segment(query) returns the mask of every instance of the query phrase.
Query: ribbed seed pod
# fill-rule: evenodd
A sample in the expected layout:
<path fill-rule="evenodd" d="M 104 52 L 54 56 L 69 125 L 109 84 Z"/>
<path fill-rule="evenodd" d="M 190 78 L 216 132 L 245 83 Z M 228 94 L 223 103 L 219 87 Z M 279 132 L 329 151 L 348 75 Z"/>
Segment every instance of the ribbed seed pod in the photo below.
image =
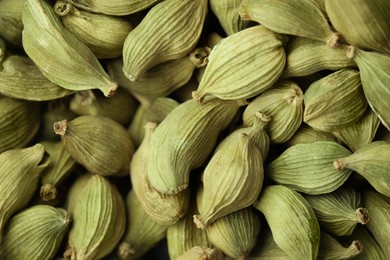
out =
<path fill-rule="evenodd" d="M 68 192 L 65 204 L 65 207 L 70 215 L 73 215 L 75 204 L 78 202 L 80 194 L 81 194 L 84 188 L 94 174 L 89 173 L 85 173 L 83 174 L 78 176 L 74 182 L 72 184 Z"/>
<path fill-rule="evenodd" d="M 54 123 L 54 129 L 55 133 L 61 136 L 61 140 L 64 146 L 75 160 L 86 168 L 90 172 L 106 176 L 124 173 L 128 171 L 131 158 L 134 152 L 134 146 L 129 135 L 123 127 L 118 123 L 109 118 L 97 116 L 80 116 L 69 122 L 66 119 L 58 122 Z"/>
<path fill-rule="evenodd" d="M 215 247 L 220 249 L 227 255 L 235 259 L 246 259 L 246 258 L 255 245 L 260 231 L 260 219 L 252 207 L 248 207 L 229 214 L 217 220 L 206 228 L 208 236 L 211 242 Z"/>
<path fill-rule="evenodd" d="M 122 241 L 117 248 L 117 254 L 120 259 L 139 259 L 150 249 L 166 236 L 167 226 L 160 225 L 151 218 L 144 210 L 133 189 L 128 194 L 126 199 L 127 219 L 127 227 Z"/>
<path fill-rule="evenodd" d="M 23 5 L 26 0 L 2 0 L 0 3 L 0 36 L 4 38 L 7 42 L 12 44 L 16 46 L 22 46 L 22 32 L 23 28 L 22 17 L 22 11 Z"/>
<path fill-rule="evenodd" d="M 51 207 L 46 205 L 36 205 L 20 212 L 11 219 L 5 231 L 4 242 L 0 244 L 0 255 L 1 259 L 29 259 L 34 260 L 49 259 L 53 259 L 59 248 L 63 239 L 66 235 L 71 221 L 67 213 L 64 209 Z"/>
<path fill-rule="evenodd" d="M 100 259 L 106 256 L 113 251 L 124 233 L 126 224 L 125 207 L 123 200 L 120 195 L 115 186 L 110 183 L 104 176 L 94 175 L 88 179 L 83 188 L 76 198 L 72 214 L 73 223 L 69 235 L 69 239 L 68 243 L 69 247 L 65 255 L 70 255 L 71 259 Z"/>
<path fill-rule="evenodd" d="M 358 70 L 343 69 L 333 73 L 311 84 L 305 93 L 305 105 L 303 121 L 312 127 L 321 131 L 330 132 L 337 131 L 352 125 L 358 121 L 364 114 L 367 106 L 367 102 L 362 88 Z"/>
<path fill-rule="evenodd" d="M 331 133 L 319 131 L 316 130 L 304 123 L 302 123 L 300 127 L 294 134 L 285 144 L 289 147 L 290 147 L 297 144 L 310 143 L 320 141 L 336 141 L 336 139 Z"/>
<path fill-rule="evenodd" d="M 351 152 L 336 142 L 321 141 L 311 143 L 294 145 L 286 150 L 266 168 L 266 174 L 273 180 L 278 183 L 292 188 L 300 192 L 313 195 L 324 194 L 334 191 L 344 183 L 353 170 L 346 169 L 339 171 L 333 166 L 333 161 L 341 157 L 350 155 Z"/>
<path fill-rule="evenodd" d="M 355 67 L 357 66 L 354 61 L 348 58 L 345 54 L 347 50 L 347 46 L 341 46 L 337 48 L 330 48 L 325 42 L 303 37 L 295 37 L 289 44 L 287 50 L 286 66 L 282 75 L 284 78 L 306 76 L 324 70 L 334 70 L 334 71 L 348 67 Z"/>
<path fill-rule="evenodd" d="M 390 130 L 390 104 L 388 101 L 390 97 L 390 93 L 388 90 L 388 83 L 390 80 L 390 74 L 387 72 L 390 64 L 390 56 L 374 52 L 368 52 L 356 49 L 350 46 L 348 55 L 354 59 L 358 66 L 360 71 L 360 76 L 365 96 L 370 106 L 380 119 L 383 125 Z"/>
<path fill-rule="evenodd" d="M 105 15 L 103 14 L 95 14 L 79 10 L 71 4 L 63 1 L 57 1 L 54 7 L 56 14 L 61 17 L 63 25 L 82 42 L 91 49 L 98 59 L 116 58 L 121 56 L 124 42 L 127 36 L 133 28 L 130 22 L 124 18 Z"/>
<path fill-rule="evenodd" d="M 0 156 L 0 213 L 0 239 L 4 228 L 8 220 L 13 214 L 27 205 L 36 191 L 37 186 L 41 173 L 48 165 L 50 160 L 45 154 L 44 148 L 41 144 L 37 144 L 27 148 L 9 150 L 1 153 Z"/>
<path fill-rule="evenodd" d="M 352 241 L 349 247 L 345 247 L 340 244 L 337 240 L 330 235 L 325 232 L 321 232 L 320 245 L 317 260 L 328 260 L 349 259 L 354 257 L 360 254 L 363 250 L 363 245 L 357 240 Z M 364 248 L 365 251 L 365 245 Z"/>
<path fill-rule="evenodd" d="M 331 47 L 338 47 L 339 35 L 331 30 L 327 20 L 323 14 L 319 6 L 312 0 L 281 1 L 265 0 L 243 0 L 240 5 L 239 12 L 241 19 L 255 21 L 278 33 L 284 34 L 288 34 L 315 39 L 325 42 Z"/>
<path fill-rule="evenodd" d="M 26 100 L 43 101 L 55 99 L 63 97 L 72 94 L 74 91 L 62 88 L 48 80 L 41 72 L 31 59 L 25 56 L 11 55 L 4 60 L 2 64 L 2 69 L 0 72 L 0 93 L 6 96 Z"/>
<path fill-rule="evenodd" d="M 289 81 L 283 81 L 271 89 L 264 92 L 250 103 L 245 110 L 243 116 L 243 120 L 245 125 L 249 126 L 253 124 L 253 115 L 258 111 L 269 115 L 272 119 L 267 130 L 271 143 L 283 143 L 290 139 L 291 137 L 299 127 L 302 122 L 303 114 L 303 92 L 296 83 Z"/>
<path fill-rule="evenodd" d="M 363 227 L 357 227 L 354 231 L 352 235 L 353 239 L 360 241 L 363 247 L 363 249 L 361 253 L 353 259 L 362 260 L 380 260 L 385 259 L 382 250 L 371 234 L 366 227 L 362 226 Z"/>
<path fill-rule="evenodd" d="M 44 76 L 54 83 L 62 87 L 73 90 L 99 89 L 103 92 L 105 96 L 111 96 L 115 91 L 117 84 L 111 80 L 91 50 L 80 41 L 70 32 L 64 27 L 52 8 L 49 4 L 42 0 L 27 0 L 24 6 L 22 18 L 24 26 L 23 35 L 23 47 L 27 54 L 39 68 Z"/>
<path fill-rule="evenodd" d="M 284 68 L 286 56 L 283 47 L 283 42 L 286 40 L 284 36 L 279 35 L 269 30 L 263 26 L 258 25 L 241 31 L 229 36 L 221 41 L 212 50 L 209 57 L 209 62 L 197 90 L 193 94 L 194 99 L 202 102 L 205 96 L 210 95 L 214 96 L 220 99 L 233 100 L 254 97 L 272 86 L 280 76 Z M 242 38 L 247 39 L 243 44 Z"/>
<path fill-rule="evenodd" d="M 149 182 L 154 188 L 163 193 L 170 194 L 174 194 L 186 189 L 189 183 L 189 176 L 190 170 L 200 167 L 209 155 L 214 147 L 217 137 L 221 131 L 227 127 L 233 119 L 239 107 L 237 102 L 226 102 L 219 100 L 215 100 L 211 101 L 206 104 L 201 104 L 193 100 L 182 103 L 168 114 L 156 129 L 150 141 L 150 158 L 147 171 Z"/>
<path fill-rule="evenodd" d="M 337 159 L 334 163 L 335 168 L 339 170 L 348 169 L 355 171 L 361 175 L 379 192 L 385 195 L 390 197 L 390 177 L 389 173 L 390 167 L 390 143 L 382 141 L 377 141 L 362 147 L 351 155 Z"/>
<path fill-rule="evenodd" d="M 300 194 L 289 188 L 281 185 L 273 185 L 265 188 L 260 196 L 259 200 L 253 205 L 263 213 L 270 228 L 274 239 L 277 245 L 287 254 L 293 259 L 316 259 L 318 252 L 320 240 L 320 228 L 318 222 L 314 213 L 310 206 Z"/>
<path fill-rule="evenodd" d="M 252 250 L 247 258 L 249 260 L 291 260 L 292 258 L 285 253 L 276 243 L 273 238 L 272 234 L 268 227 L 267 227 L 265 231 L 262 230 L 260 234 L 258 242 Z"/>
<path fill-rule="evenodd" d="M 218 19 L 223 28 L 227 35 L 230 35 L 238 32 L 248 27 L 249 27 L 249 21 L 242 21 L 238 12 L 238 8 L 242 0 L 210 0 L 210 5 L 211 9 Z"/>
<path fill-rule="evenodd" d="M 122 88 L 118 88 L 117 92 L 113 97 L 107 98 L 102 95 L 91 90 L 80 91 L 76 93 L 73 97 L 70 102 L 70 109 L 77 114 L 82 115 L 102 116 L 110 118 L 115 121 L 125 126 L 128 124 L 136 110 L 136 101 L 130 93 L 126 90 Z"/>
<path fill-rule="evenodd" d="M 390 23 L 388 19 L 390 12 L 390 2 L 386 0 L 356 0 L 348 1 L 326 0 L 326 11 L 334 28 L 343 35 L 343 36 L 350 44 L 359 48 L 374 50 L 390 54 L 390 35 L 389 37 Z"/>
<path fill-rule="evenodd" d="M 380 121 L 376 114 L 368 106 L 365 113 L 355 124 L 350 126 L 333 133 L 337 138 L 349 147 L 351 151 L 355 151 L 371 143 L 373 140 L 380 123 Z"/>
<path fill-rule="evenodd" d="M 196 246 L 188 250 L 176 259 L 177 260 L 187 260 L 191 259 L 196 260 L 220 260 L 225 259 L 223 253 L 218 249 L 213 249 L 206 247 L 204 247 Z"/>
<path fill-rule="evenodd" d="M 182 218 L 187 210 L 189 202 L 189 188 L 183 191 L 172 195 L 163 194 L 152 187 L 149 183 L 147 172 L 148 164 L 151 159 L 150 154 L 150 144 L 152 135 L 156 127 L 156 123 L 148 122 L 145 126 L 145 137 L 140 146 L 136 151 L 130 163 L 130 177 L 133 189 L 146 213 L 156 222 L 163 225 L 172 225 Z"/>
<path fill-rule="evenodd" d="M 345 188 L 342 187 L 330 193 L 321 195 L 309 195 L 305 196 L 306 201 L 308 202 L 314 211 L 322 229 L 336 236 L 350 236 L 358 223 L 365 225 L 369 220 L 369 213 L 366 208 L 361 207 L 361 200 L 360 193 L 351 188 Z"/>
<path fill-rule="evenodd" d="M 61 142 L 47 142 L 43 141 L 42 144 L 49 155 L 51 159 L 48 166 L 43 173 L 41 179 L 40 197 L 45 201 L 54 200 L 57 196 L 57 191 L 56 187 L 73 171 L 76 166 L 76 161 L 72 158 L 70 154 L 65 148 Z"/>
<path fill-rule="evenodd" d="M 35 102 L 24 101 L 7 97 L 0 96 L 0 153 L 10 149 L 21 148 L 28 144 L 34 137 L 38 131 L 40 125 L 41 119 L 40 113 L 41 109 L 40 104 Z"/>
<path fill-rule="evenodd" d="M 390 215 L 390 198 L 376 192 L 372 191 L 366 191 L 363 195 L 363 202 L 365 207 L 369 210 L 370 214 L 370 220 L 367 226 L 373 236 L 380 246 L 383 252 L 385 257 L 384 259 L 390 259 L 390 249 L 389 245 L 390 241 L 390 221 L 389 223 Z"/>
<path fill-rule="evenodd" d="M 129 33 L 124 44 L 123 51 L 123 70 L 127 78 L 133 81 L 137 81 L 144 72 L 156 65 L 163 62 L 184 57 L 194 48 L 198 41 L 202 30 L 208 7 L 207 0 L 172 0 L 168 1 L 164 1 L 152 7 L 139 25 Z"/>

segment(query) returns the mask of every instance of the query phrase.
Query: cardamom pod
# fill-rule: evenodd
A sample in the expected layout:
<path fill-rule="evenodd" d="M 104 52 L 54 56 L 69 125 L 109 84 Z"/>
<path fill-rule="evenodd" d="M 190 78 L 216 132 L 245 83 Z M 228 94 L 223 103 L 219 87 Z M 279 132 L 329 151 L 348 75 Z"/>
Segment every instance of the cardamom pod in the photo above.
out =
<path fill-rule="evenodd" d="M 64 88 L 77 91 L 89 89 L 100 89 L 107 97 L 113 95 L 118 85 L 111 80 L 91 50 L 80 41 L 70 32 L 64 27 L 51 6 L 43 0 L 27 0 L 25 6 L 24 4 L 22 19 L 24 27 L 23 32 L 23 46 L 26 53 L 31 58 L 41 71 L 44 76 L 54 83 Z"/>
<path fill-rule="evenodd" d="M 0 154 L 0 217 L 0 234 L 2 234 L 5 226 L 12 215 L 27 205 L 33 196 L 36 190 L 41 173 L 49 165 L 50 160 L 46 153 L 42 144 L 37 144 L 33 146 L 25 148 L 8 150 Z"/>
<path fill-rule="evenodd" d="M 328 132 L 337 131 L 350 126 L 357 122 L 364 114 L 367 106 L 367 102 L 362 88 L 358 71 L 349 69 L 342 69 L 327 76 L 311 84 L 305 93 L 305 107 L 303 119 L 305 123 L 318 130 Z"/>
<path fill-rule="evenodd" d="M 341 157 L 350 155 L 352 153 L 337 142 L 321 141 L 311 143 L 295 145 L 285 150 L 280 156 L 270 163 L 266 169 L 268 176 L 277 183 L 294 189 L 300 192 L 313 195 L 324 194 L 334 191 L 344 183 L 353 171 L 348 169 L 338 170 L 333 166 L 333 161 Z"/>
<path fill-rule="evenodd" d="M 218 249 L 213 249 L 206 247 L 196 246 L 188 250 L 176 259 L 177 260 L 186 260 L 190 259 L 199 260 L 221 260 L 225 259 L 223 253 Z"/>
<path fill-rule="evenodd" d="M 66 198 L 65 207 L 70 215 L 73 215 L 75 204 L 78 203 L 79 197 L 83 190 L 86 185 L 94 174 L 88 173 L 84 173 L 80 175 L 76 177 L 76 179 L 71 185 L 68 193 Z"/>
<path fill-rule="evenodd" d="M 126 224 L 125 207 L 123 200 L 115 186 L 110 183 L 105 177 L 98 175 L 94 175 L 87 180 L 84 187 L 78 195 L 73 209 L 72 216 L 74 222 L 70 230 L 68 244 L 69 248 L 64 255 L 70 255 L 72 259 L 100 259 L 106 256 L 113 251 L 119 241 L 124 233 Z"/>
<path fill-rule="evenodd" d="M 269 115 L 272 119 L 267 129 L 267 132 L 272 143 L 283 143 L 290 139 L 291 137 L 299 127 L 302 122 L 303 114 L 303 93 L 299 86 L 295 82 L 289 81 L 284 81 L 279 83 L 274 87 L 266 91 L 249 103 L 243 114 L 243 120 L 245 125 L 249 126 L 253 124 L 254 114 L 258 111 Z"/>
<path fill-rule="evenodd" d="M 277 34 L 260 25 L 258 25 L 241 31 L 231 35 L 220 41 L 212 50 L 209 57 L 209 62 L 197 90 L 193 94 L 193 98 L 198 101 L 203 102 L 204 96 L 211 95 L 219 99 L 234 100 L 250 98 L 256 96 L 272 86 L 280 76 L 284 68 L 286 56 L 283 47 L 285 41 L 285 37 Z M 245 38 L 245 43 L 241 40 Z"/>
<path fill-rule="evenodd" d="M 360 148 L 351 155 L 345 157 L 341 157 L 333 162 L 336 169 L 340 170 L 347 169 L 353 170 L 361 175 L 379 192 L 387 196 L 390 196 L 390 174 L 389 176 L 390 162 L 389 160 L 390 156 L 390 143 L 382 141 L 376 141 Z"/>
<path fill-rule="evenodd" d="M 169 1 L 164 1 L 153 6 L 138 26 L 128 34 L 123 47 L 123 70 L 127 78 L 133 81 L 137 81 L 144 72 L 156 65 L 163 62 L 184 57 L 194 48 L 198 41 L 202 30 L 208 7 L 207 0 L 171 0 Z"/>
<path fill-rule="evenodd" d="M 365 226 L 360 226 L 362 227 L 357 227 L 352 234 L 352 237 L 357 240 L 361 242 L 363 249 L 361 253 L 353 259 L 362 260 L 380 260 L 385 259 L 382 250 L 379 245 L 375 240 L 372 235 Z"/>
<path fill-rule="evenodd" d="M 331 134 L 333 133 L 324 132 L 316 130 L 304 123 L 302 123 L 300 127 L 289 140 L 285 143 L 283 143 L 289 147 L 290 147 L 297 144 L 306 143 L 310 143 L 320 141 L 336 141 L 336 138 Z"/>
<path fill-rule="evenodd" d="M 308 195 L 304 196 L 306 200 L 310 205 L 314 211 L 322 229 L 336 236 L 350 236 L 358 223 L 365 225 L 369 222 L 369 213 L 366 208 L 361 207 L 361 200 L 360 193 L 353 189 L 340 187 L 340 188 L 328 194 L 316 195 Z"/>
<path fill-rule="evenodd" d="M 58 122 L 54 123 L 54 132 L 61 136 L 61 140 L 64 146 L 69 152 L 74 159 L 92 173 L 98 174 L 106 176 L 125 173 L 128 173 L 130 161 L 135 149 L 131 139 L 129 135 L 126 131 L 123 126 L 109 118 L 98 116 L 80 116 L 69 122 L 66 119 Z"/>
<path fill-rule="evenodd" d="M 20 212 L 12 218 L 6 228 L 3 242 L 0 245 L 0 257 L 3 259 L 29 259 L 34 260 L 49 259 L 53 259 L 59 248 L 63 239 L 66 235 L 71 221 L 67 213 L 64 209 L 51 207 L 46 205 L 36 205 Z"/>
<path fill-rule="evenodd" d="M 323 14 L 320 8 L 315 1 L 309 0 L 284 1 L 264 0 L 243 0 L 240 5 L 239 12 L 241 19 L 255 21 L 278 33 L 284 34 L 288 34 L 315 39 L 325 42 L 331 47 L 337 47 L 339 44 L 339 35 L 331 30 L 327 20 Z"/>
<path fill-rule="evenodd" d="M 352 243 L 347 247 L 342 246 L 337 240 L 330 235 L 325 232 L 321 232 L 320 242 L 320 246 L 318 255 L 317 260 L 324 260 L 347 259 L 353 258 L 361 253 L 365 248 L 363 250 L 363 245 L 357 240 L 352 241 Z"/>
<path fill-rule="evenodd" d="M 318 253 L 320 241 L 320 228 L 318 222 L 314 213 L 310 206 L 300 194 L 290 188 L 280 185 L 272 185 L 265 188 L 262 192 L 257 202 L 253 205 L 263 213 L 270 228 L 274 239 L 277 245 L 289 256 L 293 259 L 316 259 Z"/>
<path fill-rule="evenodd" d="M 160 192 L 168 194 L 174 194 L 186 189 L 189 184 L 189 174 L 191 170 L 200 167 L 210 154 L 217 140 L 219 133 L 229 125 L 234 118 L 239 107 L 238 102 L 229 102 L 218 100 L 214 100 L 202 105 L 194 100 L 190 100 L 181 104 L 171 111 L 158 126 L 151 138 L 150 145 L 150 159 L 148 165 L 147 173 L 150 184 Z"/>
<path fill-rule="evenodd" d="M 101 59 L 116 58 L 121 56 L 124 42 L 128 34 L 133 28 L 129 21 L 121 17 L 117 17 L 100 14 L 96 14 L 79 10 L 73 5 L 64 1 L 58 1 L 55 3 L 54 10 L 57 15 L 61 17 L 61 20 L 66 29 L 72 33 L 82 42 L 88 47 L 90 48 L 97 58 Z"/>
<path fill-rule="evenodd" d="M 4 38 L 7 42 L 19 47 L 22 46 L 22 32 L 23 28 L 22 17 L 22 13 L 23 5 L 26 0 L 2 0 L 0 3 L 0 36 Z"/>

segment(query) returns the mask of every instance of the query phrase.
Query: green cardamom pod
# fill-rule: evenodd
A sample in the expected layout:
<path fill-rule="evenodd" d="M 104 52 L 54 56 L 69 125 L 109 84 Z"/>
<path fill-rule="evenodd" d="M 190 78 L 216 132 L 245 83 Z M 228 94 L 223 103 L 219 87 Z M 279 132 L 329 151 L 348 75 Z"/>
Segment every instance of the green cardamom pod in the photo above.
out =
<path fill-rule="evenodd" d="M 390 196 L 390 177 L 389 173 L 390 167 L 390 143 L 382 141 L 377 141 L 364 146 L 352 154 L 352 155 L 341 157 L 334 161 L 334 165 L 336 169 L 340 170 L 347 169 L 353 170 L 361 175 L 379 192 L 387 196 Z"/>
<path fill-rule="evenodd" d="M 349 69 L 344 69 L 333 73 L 311 84 L 309 88 L 306 90 L 304 99 L 305 106 L 303 119 L 305 123 L 316 129 L 327 132 L 334 132 L 350 126 L 357 122 L 364 114 L 367 106 L 367 102 L 362 88 L 358 71 Z"/>
<path fill-rule="evenodd" d="M 89 89 L 100 89 L 106 97 L 113 95 L 118 85 L 111 80 L 96 57 L 89 48 L 80 41 L 62 25 L 60 18 L 56 15 L 53 9 L 49 4 L 42 0 L 26 0 L 26 4 L 24 5 L 22 18 L 24 26 L 23 33 L 23 46 L 26 53 L 31 58 L 41 71 L 44 76 L 54 83 L 64 88 L 77 91 Z"/>
<path fill-rule="evenodd" d="M 335 238 L 325 232 L 321 232 L 320 245 L 319 251 L 317 259 L 320 260 L 325 260 L 348 259 L 353 258 L 362 253 L 365 249 L 362 244 L 358 240 L 354 240 L 348 247 L 345 247 L 338 242 Z"/>
<path fill-rule="evenodd" d="M 271 89 L 265 91 L 259 96 L 249 103 L 243 114 L 243 120 L 245 125 L 249 126 L 253 124 L 254 114 L 259 111 L 268 115 L 272 118 L 267 129 L 271 143 L 282 143 L 288 141 L 302 123 L 303 113 L 303 93 L 299 86 L 295 82 L 289 81 L 283 81 Z"/>
<path fill-rule="evenodd" d="M 19 47 L 22 46 L 22 32 L 23 28 L 22 17 L 22 13 L 23 5 L 26 0 L 2 0 L 0 3 L 0 36 L 4 38 L 7 42 Z"/>
<path fill-rule="evenodd" d="M 29 259 L 33 260 L 52 259 L 54 258 L 60 246 L 63 239 L 66 235 L 71 221 L 67 213 L 64 209 L 51 207 L 46 205 L 36 205 L 20 212 L 11 219 L 5 231 L 4 240 L 0 245 L 0 257 L 7 260 L 16 259 Z"/>
<path fill-rule="evenodd" d="M 339 171 L 333 166 L 333 161 L 341 157 L 350 155 L 352 153 L 337 142 L 321 141 L 311 143 L 295 145 L 285 150 L 281 155 L 268 165 L 266 171 L 269 177 L 275 182 L 289 187 L 301 192 L 312 195 L 325 194 L 334 191 L 344 183 L 351 174 L 352 170 L 346 169 Z"/>
<path fill-rule="evenodd" d="M 310 205 L 314 211 L 322 229 L 336 236 L 350 236 L 358 223 L 365 225 L 369 222 L 369 213 L 366 208 L 361 207 L 361 198 L 360 193 L 353 189 L 340 187 L 340 188 L 328 194 L 316 195 L 308 195 L 304 196 L 306 200 Z"/>
<path fill-rule="evenodd" d="M 363 249 L 361 253 L 353 259 L 362 260 L 380 260 L 385 259 L 383 252 L 379 245 L 375 240 L 372 235 L 368 230 L 367 227 L 361 226 L 362 227 L 357 227 L 352 234 L 353 239 L 360 241 L 363 247 Z"/>
<path fill-rule="evenodd" d="M 289 140 L 285 143 L 283 143 L 289 147 L 298 144 L 306 143 L 310 143 L 320 141 L 336 141 L 335 137 L 332 133 L 324 132 L 316 130 L 304 123 L 302 123 L 300 127 Z"/>
<path fill-rule="evenodd" d="M 107 176 L 117 174 L 128 173 L 130 161 L 135 149 L 130 136 L 122 125 L 106 117 L 96 116 L 80 116 L 69 122 L 66 119 L 58 122 L 54 123 L 54 129 L 55 133 L 61 136 L 61 140 L 64 146 L 69 152 L 74 159 L 92 173 Z"/>
<path fill-rule="evenodd" d="M 273 185 L 265 188 L 254 206 L 263 213 L 272 233 L 274 239 L 277 245 L 289 256 L 293 259 L 316 259 L 318 253 L 320 241 L 320 228 L 318 222 L 314 213 L 310 206 L 302 196 L 297 192 L 287 187 L 280 185 Z"/>
<path fill-rule="evenodd" d="M 65 207 L 70 215 L 73 215 L 75 204 L 78 203 L 79 197 L 82 192 L 82 191 L 88 182 L 88 181 L 95 175 L 87 172 L 76 177 L 76 180 L 72 183 L 70 187 L 66 198 Z"/>
<path fill-rule="evenodd" d="M 196 260 L 221 260 L 225 259 L 223 253 L 218 249 L 213 249 L 206 247 L 196 246 L 188 250 L 176 259 L 177 260 L 187 260 L 191 259 Z"/>
<path fill-rule="evenodd" d="M 325 42 L 331 47 L 337 47 L 339 43 L 339 35 L 333 32 L 327 20 L 323 14 L 320 8 L 315 1 L 309 0 L 281 1 L 267 0 L 243 0 L 240 5 L 239 12 L 241 19 L 255 21 L 278 33 L 284 34 L 288 34 L 315 39 Z"/>
<path fill-rule="evenodd" d="M 123 49 L 123 70 L 127 78 L 133 81 L 137 81 L 144 72 L 156 65 L 163 62 L 184 57 L 194 48 L 198 41 L 202 30 L 208 7 L 207 0 L 172 0 L 159 3 L 151 8 L 139 25 L 134 28 L 128 35 L 125 41 Z"/>
<path fill-rule="evenodd" d="M 272 86 L 280 76 L 284 69 L 286 57 L 283 47 L 285 37 L 277 34 L 260 25 L 240 31 L 225 38 L 218 43 L 211 51 L 208 64 L 198 88 L 193 94 L 193 98 L 198 101 L 202 102 L 205 96 L 210 95 L 220 99 L 231 100 L 236 100 L 254 97 Z M 243 44 L 244 37 L 246 39 Z"/>

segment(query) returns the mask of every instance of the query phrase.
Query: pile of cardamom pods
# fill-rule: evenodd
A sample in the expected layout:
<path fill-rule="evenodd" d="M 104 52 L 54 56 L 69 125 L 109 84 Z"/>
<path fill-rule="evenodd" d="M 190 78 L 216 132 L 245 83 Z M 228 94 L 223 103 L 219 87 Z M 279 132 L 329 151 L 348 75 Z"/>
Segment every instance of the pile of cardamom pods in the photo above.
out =
<path fill-rule="evenodd" d="M 73 260 L 162 259 L 196 260 L 201 259 L 294 259 L 298 260 L 335 259 L 388 260 L 390 255 L 390 0 L 384 0 L 122 0 L 0 0 L 0 259 L 11 260 L 69 259 Z"/>

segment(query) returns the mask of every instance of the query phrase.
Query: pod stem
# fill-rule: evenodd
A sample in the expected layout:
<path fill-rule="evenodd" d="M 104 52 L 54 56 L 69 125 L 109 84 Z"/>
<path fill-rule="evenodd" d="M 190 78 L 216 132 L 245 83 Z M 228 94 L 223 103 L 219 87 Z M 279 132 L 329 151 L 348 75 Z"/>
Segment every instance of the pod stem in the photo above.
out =
<path fill-rule="evenodd" d="M 200 219 L 200 215 L 193 215 L 193 220 L 197 227 L 197 228 L 204 229 L 205 229 L 206 225 L 203 223 L 202 222 Z"/>
<path fill-rule="evenodd" d="M 59 121 L 54 123 L 53 128 L 54 128 L 54 132 L 58 135 L 62 135 L 61 136 L 65 135 L 67 128 L 67 120 L 65 119 L 66 120 Z"/>
<path fill-rule="evenodd" d="M 122 242 L 118 247 L 117 252 L 118 257 L 121 259 L 128 259 L 130 256 L 135 254 L 136 252 L 134 248 L 130 243 L 126 242 Z"/>
<path fill-rule="evenodd" d="M 55 199 L 57 195 L 57 191 L 55 187 L 51 184 L 46 183 L 41 186 L 40 193 L 40 198 L 41 196 L 42 200 L 47 201 L 53 200 Z"/>
<path fill-rule="evenodd" d="M 365 208 L 359 207 L 361 208 L 356 209 L 355 214 L 358 221 L 360 223 L 364 225 L 367 224 L 370 218 L 368 210 Z"/>

